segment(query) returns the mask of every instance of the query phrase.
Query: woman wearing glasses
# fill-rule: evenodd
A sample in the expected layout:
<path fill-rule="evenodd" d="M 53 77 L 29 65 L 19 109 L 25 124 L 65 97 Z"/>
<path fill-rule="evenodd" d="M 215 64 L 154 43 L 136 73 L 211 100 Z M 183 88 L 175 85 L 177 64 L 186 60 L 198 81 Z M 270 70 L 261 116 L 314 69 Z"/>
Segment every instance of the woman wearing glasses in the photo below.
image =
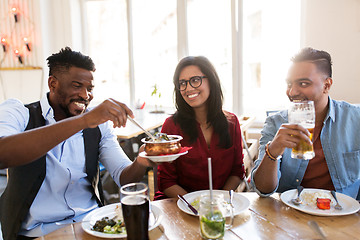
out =
<path fill-rule="evenodd" d="M 175 88 L 176 112 L 164 122 L 162 129 L 163 133 L 179 135 L 183 136 L 182 146 L 193 147 L 187 154 L 181 156 L 172 163 L 164 163 L 158 166 L 158 180 L 159 192 L 156 193 L 155 199 L 160 199 L 164 197 L 177 197 L 178 194 L 182 195 L 191 192 L 199 190 L 209 189 L 208 172 L 208 158 L 212 158 L 213 189 L 235 190 L 244 176 L 243 159 L 240 126 L 237 118 L 234 114 L 227 112 L 222 109 L 223 97 L 219 78 L 213 66 L 207 58 L 201 56 L 197 57 L 193 57 L 189 56 L 182 59 L 179 63 L 175 71 L 173 80 Z"/>

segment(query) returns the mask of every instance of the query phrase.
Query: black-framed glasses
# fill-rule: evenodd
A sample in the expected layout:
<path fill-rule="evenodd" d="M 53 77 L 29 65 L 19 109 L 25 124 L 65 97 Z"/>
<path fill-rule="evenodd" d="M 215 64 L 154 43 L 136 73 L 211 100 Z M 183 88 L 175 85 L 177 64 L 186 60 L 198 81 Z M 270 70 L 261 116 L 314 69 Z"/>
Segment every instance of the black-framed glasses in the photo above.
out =
<path fill-rule="evenodd" d="M 179 81 L 176 87 L 177 87 L 177 89 L 181 91 L 185 91 L 187 87 L 187 83 L 189 83 L 191 87 L 196 88 L 200 87 L 202 83 L 202 79 L 204 78 L 208 78 L 205 76 L 194 76 L 187 80 L 179 80 Z"/>

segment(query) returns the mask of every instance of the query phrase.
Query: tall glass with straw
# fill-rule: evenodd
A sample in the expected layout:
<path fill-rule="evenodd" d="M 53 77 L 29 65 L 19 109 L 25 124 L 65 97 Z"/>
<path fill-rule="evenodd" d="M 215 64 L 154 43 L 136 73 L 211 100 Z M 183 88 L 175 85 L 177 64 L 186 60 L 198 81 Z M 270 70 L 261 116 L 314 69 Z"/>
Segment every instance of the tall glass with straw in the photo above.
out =
<path fill-rule="evenodd" d="M 201 195 L 200 204 L 199 214 L 200 224 L 200 228 L 201 236 L 205 239 L 220 239 L 224 236 L 225 230 L 230 228 L 232 224 L 233 219 L 233 215 L 232 208 L 224 200 L 224 196 L 221 194 L 214 194 L 213 190 L 212 181 L 212 177 L 211 158 L 208 158 L 209 184 L 209 193 Z M 230 215 L 231 220 L 230 224 L 226 224 L 226 215 Z"/>

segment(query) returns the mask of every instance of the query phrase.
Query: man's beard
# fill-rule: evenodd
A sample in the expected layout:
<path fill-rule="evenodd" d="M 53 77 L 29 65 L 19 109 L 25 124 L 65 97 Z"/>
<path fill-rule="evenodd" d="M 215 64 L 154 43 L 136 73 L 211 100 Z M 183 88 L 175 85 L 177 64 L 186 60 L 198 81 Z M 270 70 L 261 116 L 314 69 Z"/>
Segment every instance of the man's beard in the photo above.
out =
<path fill-rule="evenodd" d="M 66 117 L 71 117 L 79 115 L 85 112 L 89 103 L 89 101 L 81 99 L 71 99 L 69 105 L 74 102 L 81 102 L 85 104 L 85 107 L 83 111 L 75 111 L 79 114 L 72 114 L 69 109 L 69 106 L 67 105 L 65 106 L 61 106 L 62 109 L 66 115 Z"/>

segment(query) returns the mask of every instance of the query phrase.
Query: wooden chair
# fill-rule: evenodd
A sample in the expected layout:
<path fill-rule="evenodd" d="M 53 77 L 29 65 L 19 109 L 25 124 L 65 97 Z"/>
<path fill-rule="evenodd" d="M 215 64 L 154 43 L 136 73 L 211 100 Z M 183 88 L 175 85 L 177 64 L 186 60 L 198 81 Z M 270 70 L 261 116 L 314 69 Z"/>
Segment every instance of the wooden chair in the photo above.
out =
<path fill-rule="evenodd" d="M 150 199 L 152 202 L 154 199 L 154 194 L 158 191 L 157 180 L 157 167 L 152 168 L 154 169 L 148 171 L 147 173 L 148 177 L 148 183 Z"/>
<path fill-rule="evenodd" d="M 248 184 L 249 184 L 250 176 L 252 170 L 254 166 L 254 160 L 256 160 L 258 155 L 259 141 L 258 139 L 249 139 L 246 141 L 246 145 L 247 144 L 245 148 L 243 160 L 244 164 L 245 172 L 245 181 L 241 182 L 236 191 L 237 192 L 247 191 L 251 191 L 251 190 Z"/>

